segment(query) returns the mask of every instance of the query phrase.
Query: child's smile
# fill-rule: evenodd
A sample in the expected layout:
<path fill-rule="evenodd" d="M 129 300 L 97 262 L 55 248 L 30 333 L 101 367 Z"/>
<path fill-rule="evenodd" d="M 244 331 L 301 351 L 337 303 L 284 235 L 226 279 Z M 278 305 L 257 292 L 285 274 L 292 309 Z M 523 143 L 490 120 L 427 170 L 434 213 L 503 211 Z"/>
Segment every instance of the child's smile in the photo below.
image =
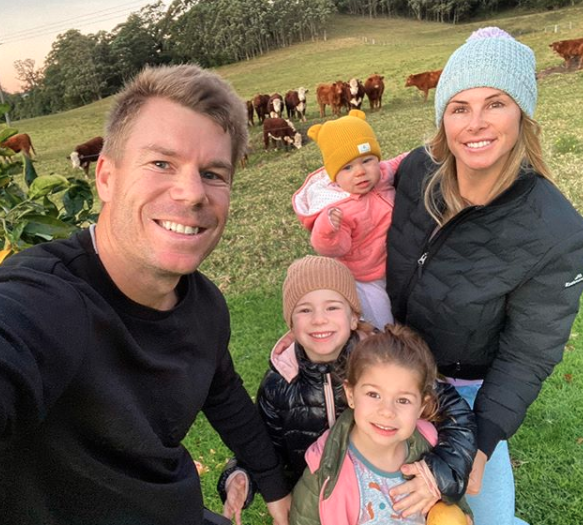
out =
<path fill-rule="evenodd" d="M 304 295 L 297 303 L 292 313 L 292 332 L 296 340 L 301 344 L 310 360 L 314 362 L 327 362 L 335 360 L 348 340 L 352 330 L 356 328 L 358 320 L 345 298 L 340 294 L 332 290 L 315 290 Z"/>

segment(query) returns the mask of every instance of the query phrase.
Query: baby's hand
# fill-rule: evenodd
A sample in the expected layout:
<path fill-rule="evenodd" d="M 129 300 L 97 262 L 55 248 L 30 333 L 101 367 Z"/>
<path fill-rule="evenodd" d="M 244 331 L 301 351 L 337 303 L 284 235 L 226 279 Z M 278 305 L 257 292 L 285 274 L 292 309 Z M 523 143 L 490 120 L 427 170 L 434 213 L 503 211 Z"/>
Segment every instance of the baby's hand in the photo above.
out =
<path fill-rule="evenodd" d="M 336 230 L 340 228 L 340 225 L 342 221 L 343 214 L 341 210 L 337 208 L 331 208 L 328 212 L 328 216 L 331 224 Z"/>

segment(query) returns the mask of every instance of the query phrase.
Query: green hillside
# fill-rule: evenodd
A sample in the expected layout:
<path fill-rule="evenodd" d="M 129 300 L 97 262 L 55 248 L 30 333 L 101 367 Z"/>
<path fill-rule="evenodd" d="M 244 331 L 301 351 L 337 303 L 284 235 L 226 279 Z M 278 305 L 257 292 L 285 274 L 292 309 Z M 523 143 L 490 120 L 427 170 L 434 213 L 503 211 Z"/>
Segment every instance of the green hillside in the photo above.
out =
<path fill-rule="evenodd" d="M 417 146 L 433 131 L 433 92 L 425 105 L 420 91 L 403 87 L 408 74 L 442 67 L 450 54 L 477 28 L 497 24 L 534 49 L 539 71 L 560 67 L 562 61 L 547 45 L 556 40 L 583 37 L 583 7 L 532 14 L 501 16 L 494 20 L 454 26 L 399 19 L 373 19 L 336 16 L 325 40 L 301 44 L 219 70 L 245 100 L 257 93 L 282 92 L 302 86 L 308 88 L 308 123 L 296 125 L 302 132 L 319 120 L 314 90 L 318 83 L 378 74 L 384 75 L 386 86 L 382 110 L 371 114 L 365 104 L 369 120 L 378 134 L 385 158 Z M 236 173 L 230 220 L 221 244 L 202 268 L 223 288 L 231 307 L 233 330 L 232 347 L 235 363 L 253 395 L 266 368 L 270 348 L 284 330 L 280 304 L 280 285 L 289 262 L 311 251 L 308 236 L 291 210 L 290 198 L 309 172 L 321 165 L 316 145 L 308 143 L 299 152 L 264 151 L 259 125 L 251 130 L 249 167 Z M 525 424 L 510 443 L 517 479 L 517 513 L 533 525 L 582 525 L 583 516 L 583 373 L 583 314 L 578 317 L 563 363 L 559 366 L 530 411 Z M 583 213 L 583 117 L 583 70 L 572 73 L 549 74 L 539 80 L 539 103 L 535 117 L 542 124 L 544 149 L 559 186 Z M 56 115 L 14 123 L 19 130 L 30 134 L 38 154 L 35 167 L 40 174 L 74 174 L 66 158 L 76 144 L 102 132 L 104 116 L 110 104 L 110 99 Z M 211 469 L 202 477 L 207 505 L 217 511 L 221 507 L 214 490 L 218 473 L 228 453 L 204 421 L 197 422 L 186 441 L 195 458 Z M 259 501 L 244 516 L 244 523 L 257 525 L 271 523 Z"/>

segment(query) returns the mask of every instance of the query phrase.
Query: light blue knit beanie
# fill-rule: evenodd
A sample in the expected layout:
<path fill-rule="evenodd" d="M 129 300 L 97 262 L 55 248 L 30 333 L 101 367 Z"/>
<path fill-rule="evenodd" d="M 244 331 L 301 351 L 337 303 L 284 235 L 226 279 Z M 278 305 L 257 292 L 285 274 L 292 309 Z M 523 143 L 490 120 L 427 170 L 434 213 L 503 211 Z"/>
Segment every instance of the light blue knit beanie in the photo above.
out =
<path fill-rule="evenodd" d="M 476 31 L 450 57 L 442 73 L 436 89 L 435 101 L 436 125 L 440 126 L 447 103 L 456 94 L 467 89 L 479 87 L 488 87 L 498 89 L 510 95 L 518 105 L 529 117 L 533 116 L 537 100 L 537 90 L 534 52 L 529 47 L 515 40 L 511 35 L 496 27 L 487 27 Z"/>

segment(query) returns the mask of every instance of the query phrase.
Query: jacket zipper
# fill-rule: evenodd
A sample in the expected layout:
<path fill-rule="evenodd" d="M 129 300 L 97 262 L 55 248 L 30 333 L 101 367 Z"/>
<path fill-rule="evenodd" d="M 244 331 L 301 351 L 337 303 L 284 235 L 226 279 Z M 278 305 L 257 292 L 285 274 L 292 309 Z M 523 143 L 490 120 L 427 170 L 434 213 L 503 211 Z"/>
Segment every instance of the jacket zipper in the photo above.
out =
<path fill-rule="evenodd" d="M 330 373 L 326 373 L 323 377 L 324 396 L 325 400 L 326 411 L 329 428 L 333 428 L 332 427 L 336 420 L 336 416 L 334 399 L 334 395 Z"/>
<path fill-rule="evenodd" d="M 480 210 L 485 206 L 471 206 L 464 209 L 448 222 L 433 235 L 428 235 L 425 242 L 421 255 L 417 261 L 417 271 L 412 274 L 407 287 L 405 296 L 408 300 L 412 291 L 421 277 L 430 260 L 440 249 L 456 226 L 465 221 L 470 215 L 476 211 Z"/>

